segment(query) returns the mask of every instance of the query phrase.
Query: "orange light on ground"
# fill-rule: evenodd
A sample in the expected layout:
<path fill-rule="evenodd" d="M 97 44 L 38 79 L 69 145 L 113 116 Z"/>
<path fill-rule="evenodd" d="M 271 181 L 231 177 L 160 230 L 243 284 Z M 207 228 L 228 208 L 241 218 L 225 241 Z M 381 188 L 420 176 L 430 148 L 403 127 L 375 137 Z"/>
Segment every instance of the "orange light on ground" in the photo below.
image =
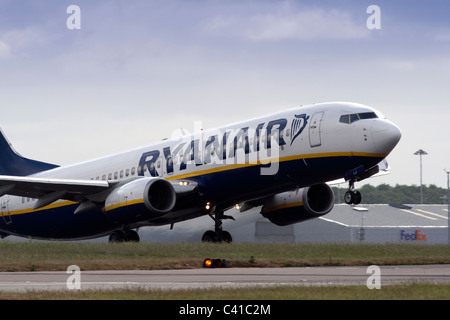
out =
<path fill-rule="evenodd" d="M 206 268 L 226 268 L 228 267 L 225 259 L 214 259 L 206 258 L 203 263 L 203 267 Z"/>
<path fill-rule="evenodd" d="M 212 263 L 212 260 L 210 259 L 205 259 L 204 263 L 204 267 L 208 267 L 207 268 L 211 267 Z"/>

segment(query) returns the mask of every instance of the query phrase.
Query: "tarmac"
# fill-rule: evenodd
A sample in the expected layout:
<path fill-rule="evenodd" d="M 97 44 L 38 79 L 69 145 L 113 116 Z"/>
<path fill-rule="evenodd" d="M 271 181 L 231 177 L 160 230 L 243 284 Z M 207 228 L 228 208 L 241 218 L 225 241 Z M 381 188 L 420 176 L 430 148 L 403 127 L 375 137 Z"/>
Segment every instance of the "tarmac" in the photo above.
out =
<path fill-rule="evenodd" d="M 123 289 L 160 290 L 170 290 L 208 288 L 233 288 L 279 286 L 325 286 L 358 285 L 370 287 L 376 285 L 382 286 L 386 285 L 412 283 L 425 283 L 450 285 L 450 265 L 406 265 L 402 266 L 381 266 L 369 267 L 365 266 L 331 267 L 275 268 L 233 268 L 211 269 L 161 270 L 90 271 L 48 272 L 0 272 L 0 291 L 9 292 L 18 292 L 56 290 L 81 290 L 98 289 L 102 290 Z"/>

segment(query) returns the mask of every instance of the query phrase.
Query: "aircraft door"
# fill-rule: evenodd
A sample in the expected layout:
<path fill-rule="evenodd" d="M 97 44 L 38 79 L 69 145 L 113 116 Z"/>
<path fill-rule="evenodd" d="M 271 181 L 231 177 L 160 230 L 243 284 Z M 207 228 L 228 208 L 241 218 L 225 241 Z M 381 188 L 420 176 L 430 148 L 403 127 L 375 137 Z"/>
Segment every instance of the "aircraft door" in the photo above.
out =
<path fill-rule="evenodd" d="M 8 196 L 4 196 L 0 198 L 1 208 L 1 212 L 3 219 L 6 224 L 11 224 L 12 222 L 8 206 L 9 198 Z"/>
<path fill-rule="evenodd" d="M 313 147 L 317 147 L 321 145 L 321 125 L 324 112 L 316 112 L 318 113 L 314 113 L 310 122 L 309 132 L 310 146 Z"/>

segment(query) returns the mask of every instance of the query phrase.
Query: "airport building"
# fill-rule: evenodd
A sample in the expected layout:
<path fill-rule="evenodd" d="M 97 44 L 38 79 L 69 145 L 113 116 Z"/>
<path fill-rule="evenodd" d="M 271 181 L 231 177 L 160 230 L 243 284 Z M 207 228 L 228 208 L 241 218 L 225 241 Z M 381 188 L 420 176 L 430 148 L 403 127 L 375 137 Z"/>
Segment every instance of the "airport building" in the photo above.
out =
<path fill-rule="evenodd" d="M 321 218 L 279 229 L 267 226 L 268 222 L 260 221 L 256 222 L 255 241 L 278 241 L 303 242 L 339 242 L 362 243 L 448 243 L 447 206 L 437 205 L 392 206 L 388 205 L 370 205 L 358 206 L 336 205 L 331 213 Z"/>
<path fill-rule="evenodd" d="M 231 210 L 225 213 L 234 217 L 237 221 L 225 220 L 222 228 L 230 232 L 234 242 L 292 242 L 299 243 L 304 242 L 321 243 L 334 242 L 357 243 L 407 243 L 448 244 L 448 220 L 447 205 L 400 205 L 374 204 L 351 206 L 344 204 L 337 204 L 329 214 L 319 218 L 283 227 L 276 226 L 261 216 L 256 208 L 243 213 Z M 180 241 L 195 242 L 199 241 L 206 230 L 213 229 L 214 222 L 210 217 L 207 216 L 176 224 L 172 231 L 168 226 L 144 228 L 139 231 L 141 241 L 168 242 L 176 242 Z"/>

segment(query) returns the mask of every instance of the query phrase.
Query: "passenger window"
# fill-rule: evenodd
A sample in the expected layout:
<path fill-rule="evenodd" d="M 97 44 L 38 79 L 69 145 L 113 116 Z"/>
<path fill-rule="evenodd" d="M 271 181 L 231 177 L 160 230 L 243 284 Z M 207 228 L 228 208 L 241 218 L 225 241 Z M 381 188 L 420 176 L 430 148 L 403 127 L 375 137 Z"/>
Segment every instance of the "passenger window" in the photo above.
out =
<path fill-rule="evenodd" d="M 135 173 L 135 167 L 132 167 L 131 171 L 131 175 L 134 175 Z"/>
<path fill-rule="evenodd" d="M 112 180 L 112 173 L 109 173 L 108 176 L 108 180 Z"/>
<path fill-rule="evenodd" d="M 106 180 L 106 175 L 103 175 L 102 178 L 102 180 Z"/>
<path fill-rule="evenodd" d="M 127 178 L 129 175 L 129 171 L 130 173 L 129 169 L 126 169 L 125 174 Z"/>
<path fill-rule="evenodd" d="M 123 178 L 124 172 L 122 169 L 120 172 L 120 178 Z"/>

